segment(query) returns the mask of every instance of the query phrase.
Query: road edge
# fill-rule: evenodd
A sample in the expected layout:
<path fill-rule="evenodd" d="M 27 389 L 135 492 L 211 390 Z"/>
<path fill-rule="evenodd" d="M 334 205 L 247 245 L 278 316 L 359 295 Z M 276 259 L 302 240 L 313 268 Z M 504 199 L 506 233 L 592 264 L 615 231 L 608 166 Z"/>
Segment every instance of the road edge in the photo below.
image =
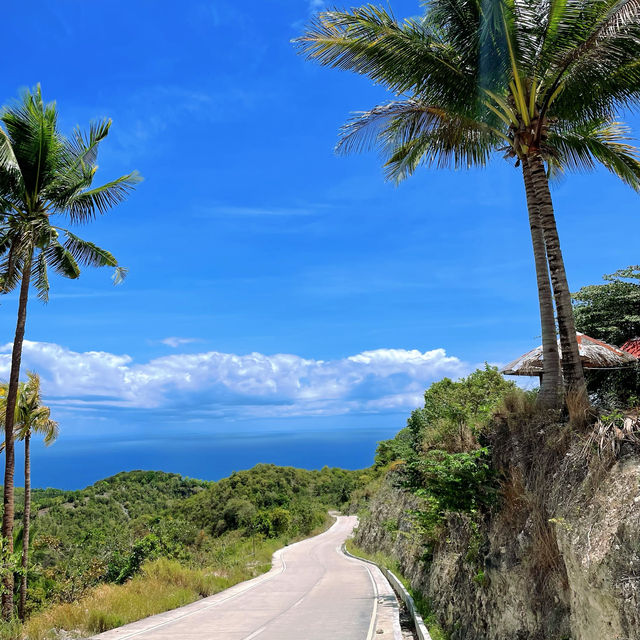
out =
<path fill-rule="evenodd" d="M 418 612 L 413 599 L 402 583 L 395 574 L 385 567 L 365 558 L 362 558 L 351 553 L 346 548 L 346 544 L 342 544 L 342 551 L 346 556 L 369 564 L 377 567 L 388 581 L 392 588 L 403 601 L 412 617 L 415 626 L 415 630 L 419 640 L 432 640 L 428 630 L 419 612 Z"/>
<path fill-rule="evenodd" d="M 334 519 L 333 524 L 324 531 L 314 536 L 309 537 L 284 546 L 274 552 L 272 556 L 272 565 L 270 570 L 254 578 L 239 583 L 205 598 L 201 598 L 189 604 L 143 618 L 92 636 L 84 636 L 85 640 L 128 640 L 153 629 L 162 627 L 180 619 L 210 608 L 236 597 L 275 577 L 283 572 L 286 568 L 286 563 L 282 555 L 284 551 L 309 540 L 328 534 L 338 523 L 338 517 L 331 514 Z"/>

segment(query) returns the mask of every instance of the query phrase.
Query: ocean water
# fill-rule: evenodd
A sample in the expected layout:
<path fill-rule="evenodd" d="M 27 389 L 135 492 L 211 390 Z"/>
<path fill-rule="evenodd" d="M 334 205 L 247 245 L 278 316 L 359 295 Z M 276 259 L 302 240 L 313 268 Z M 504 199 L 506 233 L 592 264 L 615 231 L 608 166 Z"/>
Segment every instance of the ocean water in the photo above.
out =
<path fill-rule="evenodd" d="M 399 430 L 394 426 L 365 429 L 318 431 L 226 434 L 222 433 L 209 435 L 176 433 L 175 438 L 149 439 L 122 438 L 62 439 L 47 449 L 35 441 L 32 451 L 32 486 L 78 489 L 121 471 L 138 469 L 167 471 L 205 480 L 217 480 L 239 470 L 249 468 L 259 463 L 270 463 L 312 469 L 330 465 L 354 470 L 372 465 L 377 442 L 393 436 Z M 16 447 L 16 486 L 22 486 L 21 476 L 23 460 L 19 443 Z"/>

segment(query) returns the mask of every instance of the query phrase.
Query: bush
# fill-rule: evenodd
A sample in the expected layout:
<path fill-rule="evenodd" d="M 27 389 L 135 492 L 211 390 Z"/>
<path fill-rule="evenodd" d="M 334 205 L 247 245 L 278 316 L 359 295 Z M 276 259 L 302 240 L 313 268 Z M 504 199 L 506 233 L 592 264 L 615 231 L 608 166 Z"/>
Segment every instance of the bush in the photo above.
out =
<path fill-rule="evenodd" d="M 430 449 L 440 449 L 452 453 L 466 451 L 477 447 L 476 440 L 484 431 L 496 409 L 500 404 L 504 396 L 515 389 L 515 383 L 506 381 L 496 368 L 486 365 L 484 369 L 475 371 L 467 377 L 455 382 L 447 378 L 433 384 L 424 393 L 425 402 L 424 407 L 413 412 L 408 421 L 408 428 L 412 435 L 413 449 L 419 454 Z"/>
<path fill-rule="evenodd" d="M 435 498 L 442 512 L 448 511 L 471 512 L 482 506 L 488 505 L 494 502 L 496 493 L 495 475 L 490 466 L 488 449 L 483 448 L 467 453 L 458 453 L 452 454 L 439 450 L 428 451 L 422 459 L 411 464 L 408 469 L 410 482 L 418 494 Z"/>

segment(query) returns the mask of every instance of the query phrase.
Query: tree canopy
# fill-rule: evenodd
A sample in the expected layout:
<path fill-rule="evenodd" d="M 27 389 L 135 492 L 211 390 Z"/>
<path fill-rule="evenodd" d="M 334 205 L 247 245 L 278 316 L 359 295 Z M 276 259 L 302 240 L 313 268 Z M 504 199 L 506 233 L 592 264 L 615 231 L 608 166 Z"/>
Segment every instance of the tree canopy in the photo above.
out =
<path fill-rule="evenodd" d="M 586 334 L 614 345 L 620 346 L 630 338 L 640 337 L 640 265 L 633 265 L 603 276 L 604 283 L 586 286 L 572 294 L 577 329 Z"/>

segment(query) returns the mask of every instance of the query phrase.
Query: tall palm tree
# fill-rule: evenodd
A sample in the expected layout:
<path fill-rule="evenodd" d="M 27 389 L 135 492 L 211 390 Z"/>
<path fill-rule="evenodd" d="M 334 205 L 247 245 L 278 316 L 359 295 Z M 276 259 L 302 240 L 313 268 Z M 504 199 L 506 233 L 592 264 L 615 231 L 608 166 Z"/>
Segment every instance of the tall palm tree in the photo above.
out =
<path fill-rule="evenodd" d="M 541 308 L 546 380 L 554 366 L 555 326 L 549 319 L 550 304 L 544 283 L 550 279 L 557 312 L 566 387 L 584 390 L 584 377 L 578 351 L 569 291 L 549 187 L 549 172 L 591 168 L 600 163 L 637 190 L 640 185 L 640 166 L 636 149 L 628 143 L 627 129 L 615 120 L 618 108 L 637 101 L 640 93 L 640 6 L 627 0 L 431 0 L 423 17 L 399 22 L 388 11 L 371 5 L 346 11 L 329 11 L 319 14 L 296 42 L 303 53 L 322 64 L 365 74 L 401 99 L 360 114 L 344 130 L 338 147 L 343 152 L 375 145 L 385 153 L 388 177 L 401 181 L 422 165 L 466 167 L 485 164 L 496 150 L 522 166 L 529 206 Z M 552 403 L 555 392 L 547 393 Z"/>
<path fill-rule="evenodd" d="M 26 606 L 28 561 L 30 540 L 31 493 L 31 475 L 30 442 L 32 434 L 39 434 L 44 436 L 44 442 L 47 447 L 57 439 L 59 432 L 59 427 L 57 422 L 51 419 L 50 408 L 42 404 L 39 374 L 27 371 L 28 381 L 19 384 L 18 396 L 15 415 L 14 438 L 24 442 L 24 502 L 23 519 L 20 597 L 18 607 L 19 617 L 24 621 Z M 0 407 L 5 408 L 8 391 L 8 383 L 0 386 Z M 5 442 L 0 447 L 5 449 Z"/>
<path fill-rule="evenodd" d="M 49 289 L 48 269 L 70 279 L 80 276 L 80 266 L 115 267 L 114 282 L 119 283 L 126 273 L 112 254 L 90 242 L 81 239 L 68 229 L 57 224 L 57 218 L 65 218 L 71 223 L 86 223 L 125 199 L 139 179 L 135 171 L 97 187 L 92 186 L 97 167 L 96 162 L 99 144 L 108 134 L 111 122 L 107 120 L 91 125 L 87 133 L 77 129 L 71 137 L 65 137 L 58 129 L 56 103 L 44 103 L 39 86 L 33 92 L 26 91 L 19 102 L 0 112 L 0 207 L 0 282 L 3 293 L 19 286 L 18 314 L 12 353 L 5 422 L 5 471 L 2 534 L 12 550 L 14 507 L 14 421 L 30 284 L 34 284 L 40 299 L 47 301 Z M 13 581 L 5 577 L 2 598 L 2 613 L 6 620 L 11 617 L 13 609 Z"/>

